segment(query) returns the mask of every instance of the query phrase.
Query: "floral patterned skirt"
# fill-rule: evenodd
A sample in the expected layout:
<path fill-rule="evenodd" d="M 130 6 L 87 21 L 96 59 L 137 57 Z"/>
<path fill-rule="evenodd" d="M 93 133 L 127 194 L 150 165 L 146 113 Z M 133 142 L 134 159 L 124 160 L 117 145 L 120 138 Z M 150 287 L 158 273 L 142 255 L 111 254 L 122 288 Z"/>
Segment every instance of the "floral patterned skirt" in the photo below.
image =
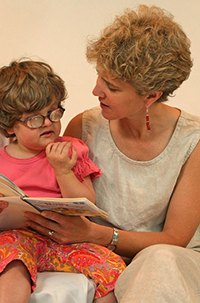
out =
<path fill-rule="evenodd" d="M 0 232 L 0 272 L 2 272 L 8 264 L 14 260 L 20 260 L 23 262 L 30 274 L 32 282 L 32 292 L 35 289 L 37 272 L 52 271 L 72 272 L 77 273 L 82 273 L 87 277 L 93 279 L 96 285 L 95 298 L 98 298 L 104 296 L 114 289 L 118 277 L 125 268 L 125 264 L 121 257 L 102 246 L 90 243 L 84 243 L 61 245 L 48 238 L 28 229 L 17 229 Z"/>

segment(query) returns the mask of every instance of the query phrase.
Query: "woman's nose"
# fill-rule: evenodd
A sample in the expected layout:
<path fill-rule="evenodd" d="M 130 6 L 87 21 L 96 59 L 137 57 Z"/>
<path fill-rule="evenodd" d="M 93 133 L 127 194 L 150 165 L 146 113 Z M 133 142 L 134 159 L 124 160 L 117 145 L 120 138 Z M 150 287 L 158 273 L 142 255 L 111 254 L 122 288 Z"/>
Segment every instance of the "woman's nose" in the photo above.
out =
<path fill-rule="evenodd" d="M 95 87 L 94 87 L 92 92 L 94 96 L 100 97 L 103 98 L 105 97 L 105 92 L 104 94 L 103 88 L 99 80 L 100 79 L 97 79 Z"/>

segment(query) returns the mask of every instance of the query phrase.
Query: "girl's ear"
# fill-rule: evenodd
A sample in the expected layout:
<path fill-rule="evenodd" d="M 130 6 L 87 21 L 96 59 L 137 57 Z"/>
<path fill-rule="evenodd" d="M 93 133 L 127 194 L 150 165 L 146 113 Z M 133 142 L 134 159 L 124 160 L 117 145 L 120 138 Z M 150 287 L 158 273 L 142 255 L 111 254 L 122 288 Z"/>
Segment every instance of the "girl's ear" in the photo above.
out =
<path fill-rule="evenodd" d="M 9 128 L 11 129 L 7 129 L 6 132 L 10 135 L 16 134 L 15 133 L 14 131 L 13 128 Z"/>
<path fill-rule="evenodd" d="M 145 100 L 144 102 L 146 107 L 149 107 L 161 97 L 163 93 L 162 91 L 155 91 L 153 92 L 152 92 L 147 95 L 146 94 Z"/>

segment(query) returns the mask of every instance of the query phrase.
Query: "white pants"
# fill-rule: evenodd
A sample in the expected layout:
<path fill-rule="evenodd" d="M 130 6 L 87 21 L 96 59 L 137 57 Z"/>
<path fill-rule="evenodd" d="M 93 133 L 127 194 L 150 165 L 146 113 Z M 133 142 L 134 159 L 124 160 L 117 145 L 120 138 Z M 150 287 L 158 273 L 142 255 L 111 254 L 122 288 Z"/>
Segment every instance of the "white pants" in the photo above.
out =
<path fill-rule="evenodd" d="M 94 284 L 93 280 L 87 278 L 82 274 L 76 273 L 54 272 L 41 272 L 43 273 L 38 273 L 37 278 L 37 285 L 35 289 L 34 293 L 32 293 L 30 298 L 29 303 L 92 303 L 93 301 L 95 289 L 96 285 Z"/>
<path fill-rule="evenodd" d="M 131 263 L 119 277 L 115 289 L 115 294 L 119 303 L 200 303 L 200 252 L 187 248 L 169 245 L 161 244 L 159 245 L 154 245 L 147 248 L 138 253 Z"/>

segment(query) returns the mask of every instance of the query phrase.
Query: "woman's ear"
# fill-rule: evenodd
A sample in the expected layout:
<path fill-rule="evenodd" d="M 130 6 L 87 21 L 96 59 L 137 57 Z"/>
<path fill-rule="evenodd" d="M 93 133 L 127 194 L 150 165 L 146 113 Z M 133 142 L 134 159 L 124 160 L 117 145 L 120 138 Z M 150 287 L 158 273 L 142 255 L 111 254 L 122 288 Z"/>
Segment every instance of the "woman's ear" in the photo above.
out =
<path fill-rule="evenodd" d="M 155 91 L 153 92 L 152 92 L 147 95 L 146 94 L 145 100 L 144 102 L 146 107 L 149 107 L 161 97 L 163 93 L 162 91 Z"/>

